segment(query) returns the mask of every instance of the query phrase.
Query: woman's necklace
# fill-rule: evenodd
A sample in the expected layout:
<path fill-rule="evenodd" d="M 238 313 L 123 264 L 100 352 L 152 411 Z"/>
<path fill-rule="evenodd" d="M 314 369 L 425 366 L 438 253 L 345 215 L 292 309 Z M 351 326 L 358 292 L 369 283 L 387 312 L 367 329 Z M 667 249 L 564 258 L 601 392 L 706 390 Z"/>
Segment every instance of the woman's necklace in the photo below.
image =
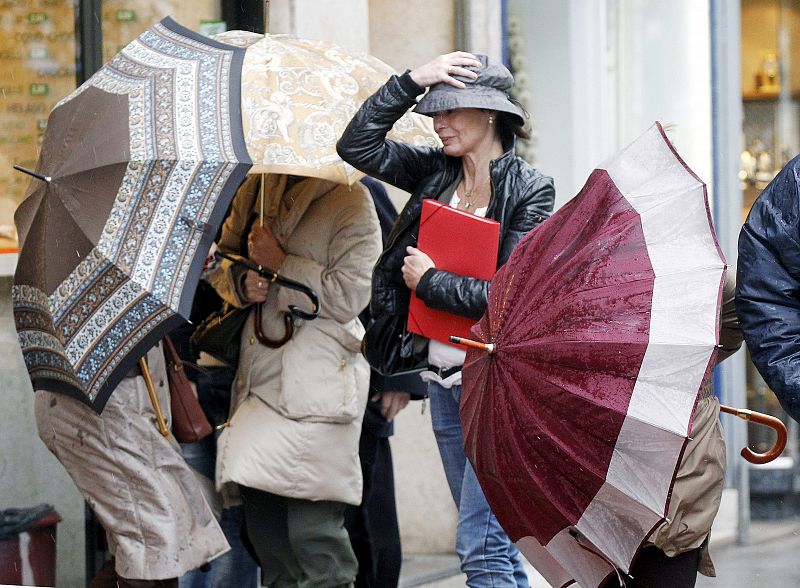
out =
<path fill-rule="evenodd" d="M 474 204 L 473 198 L 473 194 L 477 192 L 476 197 L 480 196 L 483 191 L 483 189 L 488 183 L 490 179 L 490 175 L 487 175 L 484 180 L 479 186 L 473 183 L 473 187 L 470 189 L 465 191 L 462 199 L 464 203 L 464 209 L 469 210 Z M 466 188 L 466 182 L 465 185 Z"/>

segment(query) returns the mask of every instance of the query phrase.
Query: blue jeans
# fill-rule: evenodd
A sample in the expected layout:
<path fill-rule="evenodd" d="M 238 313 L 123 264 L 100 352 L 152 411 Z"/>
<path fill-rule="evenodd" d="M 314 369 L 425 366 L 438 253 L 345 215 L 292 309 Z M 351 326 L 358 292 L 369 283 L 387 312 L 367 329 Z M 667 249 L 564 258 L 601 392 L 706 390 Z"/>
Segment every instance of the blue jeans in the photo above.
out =
<path fill-rule="evenodd" d="M 461 385 L 447 389 L 432 381 L 428 389 L 430 401 L 432 424 L 450 490 L 459 513 L 456 535 L 456 550 L 461 562 L 461 570 L 467 575 L 467 585 L 472 588 L 530 588 L 520 553 L 507 536 L 491 511 L 472 467 L 464 454 L 462 429 L 459 413 Z"/>
<path fill-rule="evenodd" d="M 220 525 L 232 549 L 201 568 L 190 571 L 179 578 L 179 588 L 258 588 L 258 565 L 245 548 L 241 535 L 244 516 L 242 506 L 222 509 Z M 208 367 L 197 379 L 198 398 L 211 424 L 215 426 L 222 423 L 227 419 L 231 385 L 236 371 L 225 367 Z M 216 442 L 216 430 L 215 433 L 195 443 L 181 445 L 183 455 L 187 463 L 198 472 L 211 480 L 215 480 Z"/>

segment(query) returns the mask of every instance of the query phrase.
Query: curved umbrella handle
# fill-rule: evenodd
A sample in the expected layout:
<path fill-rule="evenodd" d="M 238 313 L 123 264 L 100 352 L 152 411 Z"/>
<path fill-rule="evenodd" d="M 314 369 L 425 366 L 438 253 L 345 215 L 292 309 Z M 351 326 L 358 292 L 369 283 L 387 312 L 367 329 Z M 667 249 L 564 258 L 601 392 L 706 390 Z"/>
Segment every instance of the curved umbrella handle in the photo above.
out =
<path fill-rule="evenodd" d="M 279 275 L 275 272 L 272 272 L 274 275 L 273 281 L 285 287 L 301 292 L 309 298 L 312 306 L 312 312 L 305 311 L 296 305 L 289 305 L 289 309 L 293 315 L 306 320 L 312 320 L 318 317 L 320 308 L 319 299 L 314 290 L 303 284 Z"/>
<path fill-rule="evenodd" d="M 262 303 L 256 303 L 254 313 L 254 333 L 257 340 L 263 345 L 269 348 L 276 349 L 282 346 L 292 338 L 294 326 L 291 313 L 283 313 L 285 331 L 283 337 L 277 340 L 271 340 L 264 334 L 262 326 Z"/>
<path fill-rule="evenodd" d="M 773 447 L 768 451 L 764 453 L 756 453 L 747 447 L 743 448 L 741 452 L 742 457 L 751 463 L 758 464 L 765 464 L 777 458 L 784 450 L 787 440 L 788 435 L 786 427 L 782 421 L 775 417 L 746 409 L 741 409 L 720 405 L 720 411 L 725 413 L 732 414 L 744 420 L 750 421 L 773 428 L 777 434 L 777 438 Z"/>
<path fill-rule="evenodd" d="M 289 309 L 293 315 L 306 320 L 312 320 L 318 317 L 320 308 L 319 297 L 311 288 L 303 284 L 280 275 L 273 270 L 256 264 L 247 259 L 235 257 L 217 250 L 213 255 L 229 260 L 234 264 L 243 266 L 257 273 L 271 282 L 275 282 L 280 285 L 300 292 L 307 296 L 311 302 L 312 308 L 311 312 L 304 311 L 296 305 L 289 305 Z"/>

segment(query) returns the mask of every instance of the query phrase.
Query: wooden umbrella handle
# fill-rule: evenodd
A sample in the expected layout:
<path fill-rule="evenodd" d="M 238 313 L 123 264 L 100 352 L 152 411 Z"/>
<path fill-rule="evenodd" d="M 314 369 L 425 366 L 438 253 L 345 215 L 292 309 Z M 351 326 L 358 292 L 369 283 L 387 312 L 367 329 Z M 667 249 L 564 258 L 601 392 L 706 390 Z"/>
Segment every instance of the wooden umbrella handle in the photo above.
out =
<path fill-rule="evenodd" d="M 777 438 L 773 447 L 768 451 L 764 453 L 756 453 L 747 447 L 741 449 L 741 454 L 744 459 L 755 464 L 764 464 L 769 462 L 780 456 L 784 449 L 787 441 L 788 435 L 787 429 L 783 422 L 775 417 L 746 409 L 739 409 L 723 405 L 720 405 L 720 411 L 725 413 L 732 414 L 744 420 L 750 421 L 773 428 L 777 434 Z"/>

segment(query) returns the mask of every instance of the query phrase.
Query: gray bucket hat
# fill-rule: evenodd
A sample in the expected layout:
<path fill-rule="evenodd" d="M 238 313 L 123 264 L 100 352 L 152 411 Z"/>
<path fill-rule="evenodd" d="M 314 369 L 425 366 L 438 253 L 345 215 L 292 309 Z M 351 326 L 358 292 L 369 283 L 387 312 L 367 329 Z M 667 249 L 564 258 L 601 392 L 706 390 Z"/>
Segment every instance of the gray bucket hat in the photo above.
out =
<path fill-rule="evenodd" d="M 453 77 L 466 84 L 466 88 L 460 89 L 443 82 L 433 85 L 413 109 L 418 113 L 431 116 L 440 111 L 464 108 L 475 108 L 493 110 L 510 114 L 521 127 L 525 125 L 525 111 L 509 97 L 508 93 L 513 84 L 513 76 L 504 65 L 491 61 L 486 55 L 474 54 L 481 63 L 481 67 L 465 67 L 479 74 L 474 80 L 457 75 Z"/>

